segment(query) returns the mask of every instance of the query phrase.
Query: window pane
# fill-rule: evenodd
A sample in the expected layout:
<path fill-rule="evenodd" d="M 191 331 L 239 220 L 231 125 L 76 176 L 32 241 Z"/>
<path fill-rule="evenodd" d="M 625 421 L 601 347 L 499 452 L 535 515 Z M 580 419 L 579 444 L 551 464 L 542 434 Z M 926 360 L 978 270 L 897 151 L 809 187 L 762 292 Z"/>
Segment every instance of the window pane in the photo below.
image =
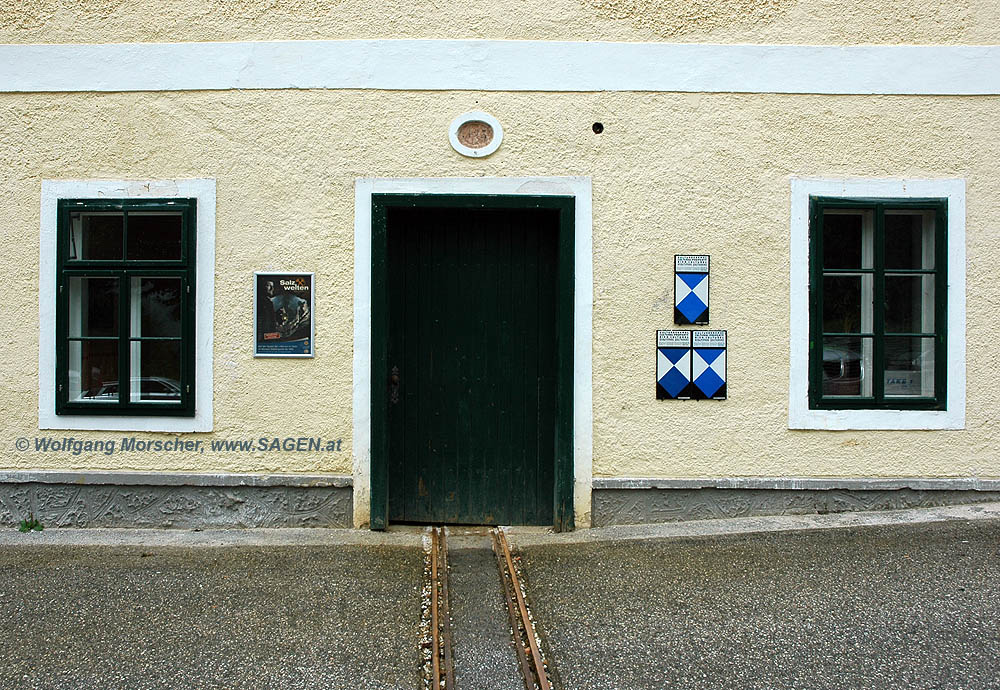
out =
<path fill-rule="evenodd" d="M 858 211 L 828 211 L 824 212 L 823 223 L 823 267 L 827 269 L 855 269 L 872 267 L 872 234 L 870 218 L 870 212 Z"/>
<path fill-rule="evenodd" d="M 132 260 L 179 260 L 181 256 L 181 212 L 131 212 L 128 216 L 128 238 L 127 259 Z"/>
<path fill-rule="evenodd" d="M 884 220 L 885 236 L 885 266 L 889 269 L 934 269 L 934 213 L 929 211 L 886 211 Z"/>
<path fill-rule="evenodd" d="M 872 357 L 872 339 L 859 337 L 829 337 L 823 339 L 823 371 L 822 394 L 826 396 L 856 396 L 869 397 L 873 394 L 870 377 Z"/>
<path fill-rule="evenodd" d="M 116 336 L 118 332 L 118 316 L 119 294 L 117 278 L 95 277 L 69 277 L 69 337 L 85 337 Z"/>
<path fill-rule="evenodd" d="M 934 275 L 887 275 L 885 279 L 885 332 L 908 333 L 934 333 Z"/>
<path fill-rule="evenodd" d="M 69 381 L 69 401 L 93 401 L 116 402 L 118 398 L 118 341 L 69 341 L 69 361 L 68 365 Z"/>
<path fill-rule="evenodd" d="M 915 337 L 886 337 L 885 342 L 884 394 L 888 397 L 934 397 L 934 373 L 935 366 L 934 339 L 929 337 L 925 338 Z"/>
<path fill-rule="evenodd" d="M 131 281 L 131 321 L 130 336 L 135 337 L 179 337 L 181 333 L 181 279 L 170 277 L 144 278 L 134 277 Z"/>
<path fill-rule="evenodd" d="M 823 331 L 828 332 L 849 332 L 854 333 L 871 332 L 872 294 L 872 275 L 825 275 L 823 281 Z"/>
<path fill-rule="evenodd" d="M 72 213 L 70 217 L 69 260 L 122 260 L 122 251 L 123 217 L 121 213 Z"/>
<path fill-rule="evenodd" d="M 180 369 L 180 341 L 132 341 L 131 346 L 131 368 L 130 401 L 179 402 L 181 398 Z"/>

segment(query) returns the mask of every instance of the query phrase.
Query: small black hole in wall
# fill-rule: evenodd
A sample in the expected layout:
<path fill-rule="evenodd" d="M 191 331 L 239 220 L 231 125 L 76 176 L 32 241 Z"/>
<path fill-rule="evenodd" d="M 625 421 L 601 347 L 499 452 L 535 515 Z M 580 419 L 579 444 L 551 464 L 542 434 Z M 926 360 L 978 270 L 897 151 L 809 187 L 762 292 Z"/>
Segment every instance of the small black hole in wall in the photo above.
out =
<path fill-rule="evenodd" d="M 604 130 L 604 125 L 600 122 L 596 122 L 592 124 L 592 129 L 595 134 L 601 134 Z"/>

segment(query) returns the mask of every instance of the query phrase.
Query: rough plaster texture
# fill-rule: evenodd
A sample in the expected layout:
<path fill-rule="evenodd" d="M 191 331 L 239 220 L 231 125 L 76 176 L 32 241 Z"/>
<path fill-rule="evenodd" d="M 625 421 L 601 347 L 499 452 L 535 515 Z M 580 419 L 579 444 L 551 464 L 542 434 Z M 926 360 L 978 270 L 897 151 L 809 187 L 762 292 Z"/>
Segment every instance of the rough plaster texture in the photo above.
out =
<path fill-rule="evenodd" d="M 571 94 L 337 91 L 0 95 L 0 183 L 3 189 L 0 300 L 7 325 L 0 337 L 2 373 L 0 468 L 219 472 L 351 473 L 351 429 L 354 179 L 358 177 L 592 175 L 594 195 L 594 473 L 598 476 L 681 477 L 758 476 L 848 477 L 895 476 L 1000 477 L 1000 440 L 995 402 L 1000 396 L 1000 362 L 994 333 L 1000 294 L 994 268 L 1000 249 L 1000 97 L 886 97 L 620 93 Z M 15 438 L 37 436 L 37 375 L 38 231 L 42 178 L 216 178 L 218 192 L 214 432 L 197 437 L 214 439 L 302 435 L 344 439 L 340 453 L 69 454 L 15 451 Z M 813 432 L 787 430 L 789 176 L 960 177 L 968 181 L 968 429 L 954 432 Z M 712 255 L 712 324 L 729 330 L 729 400 L 721 402 L 659 402 L 654 399 L 654 331 L 672 326 L 672 256 L 675 252 Z M 316 359 L 308 360 L 256 359 L 250 356 L 253 270 L 316 271 Z M 507 135 L 499 152 L 484 160 L 465 159 L 448 146 L 447 127 L 456 115 L 478 107 L 499 117 Z M 75 438 L 118 438 L 121 434 L 72 432 Z M 605 123 L 601 136 L 590 130 L 596 120 Z"/>
<path fill-rule="evenodd" d="M 592 527 L 604 526 L 782 515 L 802 515 L 916 508 L 1000 501 L 1000 492 L 954 491 L 915 491 L 910 489 L 861 491 L 831 490 L 707 489 L 690 490 L 624 489 L 594 491 L 592 502 Z"/>
<path fill-rule="evenodd" d="M 277 527 L 350 527 L 352 523 L 351 488 L 251 487 L 129 486 L 26 483 L 22 484 L 0 484 L 0 527 L 13 526 L 32 515 L 46 527 L 244 528 Z"/>
<path fill-rule="evenodd" d="M 1000 42 L 1000 6 L 988 0 L 896 0 L 890 3 L 879 0 L 571 0 L 519 3 L 514 12 L 509 5 L 484 0 L 444 3 L 427 0 L 391 0 L 375 4 L 367 0 L 165 0 L 151 13 L 147 5 L 121 0 L 20 0 L 0 6 L 0 43 L 75 43 L 364 38 L 474 38 L 560 40 L 672 41 L 726 43 L 859 44 L 928 43 L 990 44 Z"/>

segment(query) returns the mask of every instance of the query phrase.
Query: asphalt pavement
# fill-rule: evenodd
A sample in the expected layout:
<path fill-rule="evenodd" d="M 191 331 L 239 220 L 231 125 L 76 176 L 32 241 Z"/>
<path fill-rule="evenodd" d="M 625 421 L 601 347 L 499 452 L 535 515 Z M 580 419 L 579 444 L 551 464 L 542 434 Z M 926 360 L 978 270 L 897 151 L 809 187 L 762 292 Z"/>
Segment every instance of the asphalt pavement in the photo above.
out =
<path fill-rule="evenodd" d="M 449 539 L 450 591 L 456 685 L 463 690 L 523 690 L 524 686 L 512 640 L 512 634 L 498 570 L 489 537 L 464 536 Z"/>
<path fill-rule="evenodd" d="M 558 685 L 562 690 L 670 688 L 753 689 L 927 688 L 965 690 L 1000 688 L 1000 504 L 990 508 L 964 507 L 834 516 L 709 521 L 676 525 L 585 530 L 559 535 L 514 529 L 510 539 L 520 554 L 529 602 Z M 415 529 L 379 534 L 350 530 L 261 530 L 204 532 L 143 530 L 51 530 L 36 534 L 0 531 L 0 688 L 52 688 L 420 688 L 419 634 L 423 561 L 422 533 Z M 452 538 L 452 605 L 459 688 L 513 688 L 516 674 L 507 642 L 495 565 L 484 543 Z"/>
<path fill-rule="evenodd" d="M 423 555 L 420 546 L 254 547 L 12 546 L 0 545 L 0 689 L 37 689 L 328 688 L 389 689 L 418 687 L 419 673 L 416 654 Z"/>
<path fill-rule="evenodd" d="M 1000 689 L 1000 520 L 753 534 L 533 546 L 521 548 L 535 619 L 540 625 L 564 688 L 576 690 L 619 690 L 643 688 L 726 689 Z"/>

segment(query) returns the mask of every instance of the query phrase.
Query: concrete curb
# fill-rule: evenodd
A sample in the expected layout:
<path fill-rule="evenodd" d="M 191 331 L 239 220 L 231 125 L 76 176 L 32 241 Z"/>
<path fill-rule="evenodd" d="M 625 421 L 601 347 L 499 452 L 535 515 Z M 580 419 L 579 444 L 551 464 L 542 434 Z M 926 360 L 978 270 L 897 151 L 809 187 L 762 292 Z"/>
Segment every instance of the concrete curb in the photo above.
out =
<path fill-rule="evenodd" d="M 609 541 L 630 541 L 791 531 L 901 525 L 963 520 L 1000 520 L 1000 501 L 940 507 L 818 515 L 754 517 L 691 521 L 660 524 L 628 525 L 612 526 L 561 534 L 511 530 L 512 540 L 520 547 L 546 545 L 591 543 Z"/>
<path fill-rule="evenodd" d="M 655 489 L 686 490 L 707 488 L 757 490 L 763 489 L 780 490 L 838 490 L 861 491 L 910 489 L 924 491 L 957 491 L 961 490 L 986 492 L 1000 491 L 1000 479 L 984 479 L 975 477 L 936 478 L 904 477 L 872 479 L 839 477 L 831 478 L 783 477 L 735 477 L 678 479 L 639 477 L 594 477 L 593 490 Z"/>

